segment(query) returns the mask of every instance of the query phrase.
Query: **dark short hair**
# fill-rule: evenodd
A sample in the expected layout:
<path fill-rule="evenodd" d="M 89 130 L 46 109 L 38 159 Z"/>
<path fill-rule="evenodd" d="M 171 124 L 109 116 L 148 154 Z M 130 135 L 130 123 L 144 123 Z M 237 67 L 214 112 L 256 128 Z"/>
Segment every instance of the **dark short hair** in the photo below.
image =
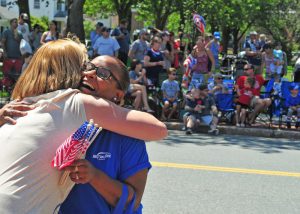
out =
<path fill-rule="evenodd" d="M 138 64 L 141 64 L 141 61 L 137 59 L 133 59 L 131 62 L 130 70 L 134 70 Z"/>
<path fill-rule="evenodd" d="M 102 32 L 110 32 L 111 30 L 111 29 L 107 27 L 103 27 L 101 31 Z"/>
<path fill-rule="evenodd" d="M 207 84 L 200 84 L 198 87 L 198 89 L 202 91 L 203 90 L 204 90 L 208 89 Z"/>
<path fill-rule="evenodd" d="M 101 22 L 97 22 L 96 27 L 103 27 L 105 25 Z"/>

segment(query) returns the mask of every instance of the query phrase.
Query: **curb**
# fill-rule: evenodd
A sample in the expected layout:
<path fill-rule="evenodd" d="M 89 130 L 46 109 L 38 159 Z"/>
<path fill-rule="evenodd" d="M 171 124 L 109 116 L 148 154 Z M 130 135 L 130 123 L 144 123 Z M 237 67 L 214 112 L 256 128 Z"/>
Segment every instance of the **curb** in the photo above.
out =
<path fill-rule="evenodd" d="M 243 128 L 232 126 L 225 126 L 220 125 L 218 128 L 220 132 L 220 134 L 237 135 L 242 135 L 250 137 L 254 137 L 275 138 L 283 138 L 288 139 L 299 140 L 300 138 L 300 131 L 294 131 L 278 129 L 264 128 L 258 128 L 254 127 L 248 128 Z M 183 126 L 183 123 L 177 122 L 165 122 L 166 125 L 169 130 L 182 130 Z M 194 130 L 197 133 L 203 133 L 207 134 L 208 128 L 207 126 L 201 125 Z"/>

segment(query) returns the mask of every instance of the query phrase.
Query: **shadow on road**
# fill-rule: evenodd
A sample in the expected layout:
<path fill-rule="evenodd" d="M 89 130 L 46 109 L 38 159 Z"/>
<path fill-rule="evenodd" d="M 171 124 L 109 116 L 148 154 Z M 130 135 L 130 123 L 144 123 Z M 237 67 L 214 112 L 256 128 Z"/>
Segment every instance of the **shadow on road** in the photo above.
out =
<path fill-rule="evenodd" d="M 237 146 L 245 149 L 249 149 L 257 151 L 268 154 L 269 153 L 279 153 L 283 150 L 300 150 L 300 141 L 291 140 L 285 139 L 276 139 L 257 137 L 244 136 L 232 135 L 225 135 L 213 136 L 204 134 L 196 133 L 190 136 L 186 135 L 184 131 L 170 131 L 168 137 L 164 140 L 159 142 L 159 143 L 170 146 L 175 146 L 179 144 L 194 144 L 198 146 L 210 146 L 214 145 L 233 146 Z"/>

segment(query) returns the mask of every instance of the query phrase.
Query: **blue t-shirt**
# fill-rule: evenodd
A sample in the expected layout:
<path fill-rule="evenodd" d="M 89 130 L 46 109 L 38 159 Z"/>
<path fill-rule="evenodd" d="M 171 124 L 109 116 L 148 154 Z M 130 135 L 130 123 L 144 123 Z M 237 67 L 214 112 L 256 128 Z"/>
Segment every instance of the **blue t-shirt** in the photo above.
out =
<path fill-rule="evenodd" d="M 167 79 L 163 81 L 161 88 L 162 91 L 165 92 L 168 98 L 174 98 L 176 97 L 176 93 L 179 91 L 180 91 L 179 85 L 177 81 L 173 80 L 174 81 L 170 81 L 169 79 Z"/>
<path fill-rule="evenodd" d="M 97 50 L 97 54 L 100 55 L 105 55 L 114 56 L 114 52 L 118 50 L 119 50 L 120 47 L 116 39 L 110 37 L 106 38 L 105 38 L 102 36 L 97 39 L 93 47 L 94 50 Z"/>
<path fill-rule="evenodd" d="M 300 97 L 299 93 L 296 97 L 291 96 L 291 93 L 286 99 L 285 105 L 287 106 L 285 107 L 288 107 L 300 105 Z"/>
<path fill-rule="evenodd" d="M 144 141 L 132 138 L 114 133 L 107 130 L 102 130 L 94 142 L 87 151 L 86 158 L 95 167 L 101 170 L 114 180 L 124 181 L 131 176 L 144 169 L 150 169 L 151 165 L 149 161 Z M 65 214 L 83 213 L 92 214 L 108 214 L 112 213 L 113 209 L 97 191 L 89 184 L 76 184 L 71 191 L 66 199 L 63 203 L 60 209 L 60 213 Z M 135 213 L 142 213 L 142 204 L 138 209 Z"/>
<path fill-rule="evenodd" d="M 219 65 L 219 57 L 218 59 L 220 45 L 218 43 L 212 42 L 211 47 L 210 45 L 210 49 L 214 57 L 215 61 L 215 66 L 218 67 Z"/>

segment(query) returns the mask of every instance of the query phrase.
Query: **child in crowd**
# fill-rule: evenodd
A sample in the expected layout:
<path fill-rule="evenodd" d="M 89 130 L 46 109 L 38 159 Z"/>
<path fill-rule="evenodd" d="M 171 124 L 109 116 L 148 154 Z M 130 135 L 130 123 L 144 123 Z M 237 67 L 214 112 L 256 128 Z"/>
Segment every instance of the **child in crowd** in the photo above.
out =
<path fill-rule="evenodd" d="M 141 61 L 136 59 L 133 59 L 131 63 L 130 72 L 129 70 L 129 75 L 131 82 L 131 83 L 144 85 L 148 85 L 148 82 L 146 74 L 146 70 L 144 69 Z"/>
<path fill-rule="evenodd" d="M 193 89 L 192 92 L 193 100 L 191 100 L 187 99 L 185 110 L 188 111 L 187 117 L 186 128 L 186 134 L 192 134 L 192 130 L 195 126 L 196 122 L 199 121 L 203 122 L 205 124 L 210 126 L 210 130 L 208 132 L 209 134 L 213 134 L 217 135 L 219 134 L 219 130 L 217 128 L 218 120 L 217 113 L 218 115 L 217 107 L 216 107 L 214 99 L 210 96 L 208 96 L 208 89 L 206 84 L 201 84 L 197 89 Z"/>
<path fill-rule="evenodd" d="M 137 110 L 141 109 L 141 105 L 142 106 L 142 110 L 149 112 L 147 113 L 152 113 L 154 112 L 150 107 L 148 103 L 148 99 L 147 90 L 145 85 L 147 85 L 146 70 L 142 68 L 142 65 L 140 61 L 134 59 L 131 64 L 131 67 L 129 73 L 130 80 L 130 84 L 127 93 L 131 96 L 135 97 L 134 103 L 133 104 L 135 109 Z"/>
<path fill-rule="evenodd" d="M 296 113 L 297 113 L 297 121 L 295 125 L 296 130 L 299 127 L 300 123 L 300 98 L 299 89 L 299 85 L 292 83 L 289 89 L 290 89 L 290 93 L 288 97 L 286 99 L 285 105 L 288 109 L 287 118 L 286 120 L 287 128 L 291 128 L 291 119 L 293 114 Z"/>
<path fill-rule="evenodd" d="M 275 75 L 277 75 L 281 76 L 284 62 L 283 55 L 283 51 L 281 49 L 281 44 L 279 43 L 277 43 L 274 50 L 273 49 L 274 63 L 274 71 Z"/>
<path fill-rule="evenodd" d="M 246 114 L 246 110 L 249 108 L 251 100 L 254 95 L 254 90 L 255 79 L 251 77 L 247 77 L 247 78 L 244 84 L 245 87 L 242 89 L 241 90 L 237 87 L 236 86 L 236 91 L 238 96 L 238 100 L 236 106 L 236 126 L 239 127 L 245 127 Z"/>
<path fill-rule="evenodd" d="M 161 88 L 163 95 L 163 104 L 161 120 L 166 120 L 166 113 L 170 105 L 172 105 L 172 109 L 168 116 L 167 120 L 170 120 L 172 117 L 177 108 L 178 100 L 178 92 L 180 91 L 179 84 L 175 79 L 177 78 L 176 69 L 171 67 L 167 71 L 168 75 L 168 79 L 167 79 L 162 82 L 162 86 Z"/>

